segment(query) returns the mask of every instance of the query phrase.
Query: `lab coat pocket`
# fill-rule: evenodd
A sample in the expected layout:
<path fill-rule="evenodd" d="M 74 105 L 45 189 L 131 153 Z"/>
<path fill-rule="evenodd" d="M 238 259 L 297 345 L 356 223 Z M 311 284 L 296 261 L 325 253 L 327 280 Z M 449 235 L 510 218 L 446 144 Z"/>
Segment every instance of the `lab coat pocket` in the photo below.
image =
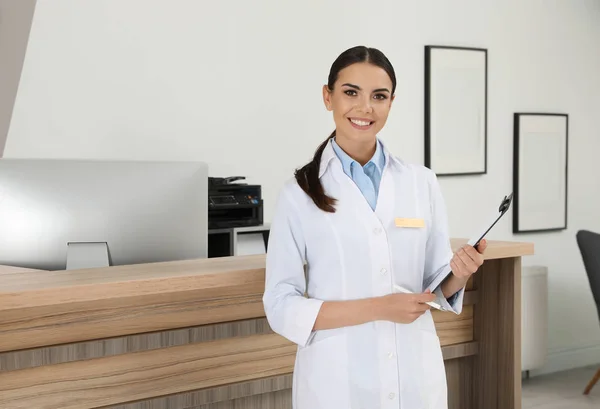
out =
<path fill-rule="evenodd" d="M 432 409 L 447 409 L 447 385 L 445 367 L 439 338 L 435 332 L 427 329 L 421 329 L 423 368 L 421 390 L 423 400 L 426 404 L 423 408 Z"/>
<path fill-rule="evenodd" d="M 344 335 L 333 335 L 313 343 L 306 347 L 299 350 L 296 366 L 295 394 L 296 404 L 295 409 L 329 409 L 337 407 L 349 408 L 351 403 L 347 400 L 350 395 L 348 390 L 347 349 Z"/>

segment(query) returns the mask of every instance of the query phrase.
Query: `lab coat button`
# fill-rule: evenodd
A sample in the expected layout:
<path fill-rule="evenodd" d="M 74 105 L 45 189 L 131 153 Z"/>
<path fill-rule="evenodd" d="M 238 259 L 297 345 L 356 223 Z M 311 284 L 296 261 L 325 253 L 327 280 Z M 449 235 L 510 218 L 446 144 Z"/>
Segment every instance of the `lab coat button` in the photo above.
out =
<path fill-rule="evenodd" d="M 394 353 L 393 352 L 389 352 L 388 355 L 388 356 L 390 359 L 394 357 Z"/>
<path fill-rule="evenodd" d="M 391 393 L 388 395 L 389 399 L 393 399 L 395 398 L 395 394 L 393 393 Z"/>
<path fill-rule="evenodd" d="M 384 275 L 388 272 L 387 271 L 386 268 L 383 268 L 379 271 Z"/>
<path fill-rule="evenodd" d="M 374 234 L 379 235 L 381 232 L 382 231 L 381 228 L 377 228 L 379 227 L 373 229 Z"/>

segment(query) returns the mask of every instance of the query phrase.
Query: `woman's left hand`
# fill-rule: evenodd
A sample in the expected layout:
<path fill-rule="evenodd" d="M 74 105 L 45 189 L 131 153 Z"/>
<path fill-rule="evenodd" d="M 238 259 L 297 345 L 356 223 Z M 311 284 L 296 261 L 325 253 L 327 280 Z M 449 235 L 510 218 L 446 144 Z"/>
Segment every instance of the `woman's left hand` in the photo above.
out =
<path fill-rule="evenodd" d="M 461 249 L 456 252 L 450 262 L 452 272 L 457 278 L 467 279 L 478 270 L 483 263 L 484 259 L 483 255 L 487 247 L 487 242 L 484 238 L 479 244 L 476 249 L 470 245 L 464 245 Z"/>

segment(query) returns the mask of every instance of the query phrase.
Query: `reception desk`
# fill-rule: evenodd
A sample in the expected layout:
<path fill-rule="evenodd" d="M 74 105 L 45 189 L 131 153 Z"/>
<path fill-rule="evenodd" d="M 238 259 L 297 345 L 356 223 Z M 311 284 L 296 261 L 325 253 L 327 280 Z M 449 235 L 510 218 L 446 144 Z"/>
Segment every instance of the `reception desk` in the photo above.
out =
<path fill-rule="evenodd" d="M 262 297 L 264 286 L 264 255 L 133 265 L 94 269 L 50 272 L 0 266 L 0 408 L 43 409 L 47 408 L 192 409 L 291 409 L 291 384 L 296 346 L 272 331 L 264 316 Z M 462 315 L 433 311 L 444 354 L 448 379 L 450 409 L 511 409 L 521 407 L 520 340 L 520 289 L 521 257 L 533 254 L 533 244 L 490 241 L 484 264 L 469 283 Z M 467 240 L 453 239 L 452 244 L 456 249 Z"/>

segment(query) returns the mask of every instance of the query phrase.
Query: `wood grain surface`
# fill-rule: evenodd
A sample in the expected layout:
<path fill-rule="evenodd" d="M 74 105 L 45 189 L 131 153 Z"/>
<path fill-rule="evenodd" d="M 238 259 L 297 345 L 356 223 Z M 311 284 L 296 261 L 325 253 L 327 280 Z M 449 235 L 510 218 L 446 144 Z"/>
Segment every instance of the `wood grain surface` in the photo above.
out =
<path fill-rule="evenodd" d="M 4 278 L 1 276 L 5 275 L 18 273 L 33 272 L 40 272 L 45 270 L 43 270 L 26 268 L 1 265 L 0 266 L 0 281 Z"/>
<path fill-rule="evenodd" d="M 253 255 L 176 261 L 172 262 L 152 263 L 89 269 L 50 271 L 34 270 L 24 271 L 19 274 L 5 274 L 2 278 L 1 294 L 10 294 L 11 297 L 0 299 L 0 310 L 58 304 L 73 304 L 81 302 L 108 300 L 169 294 L 173 295 L 198 290 L 210 290 L 217 294 L 230 290 L 234 294 L 244 294 L 246 286 L 264 285 L 265 255 Z"/>
<path fill-rule="evenodd" d="M 9 299 L 0 299 L 0 310 L 24 307 L 33 307 L 45 304 L 69 303 L 168 293 L 176 293 L 201 289 L 227 287 L 233 284 L 226 279 L 237 277 L 251 285 L 257 278 L 264 283 L 265 255 L 252 255 L 178 261 L 172 262 L 140 264 L 102 268 L 74 270 L 46 271 L 22 269 L 19 274 L 6 274 L 2 279 L 1 293 L 13 294 Z M 485 256 L 486 260 L 527 255 L 533 254 L 533 244 L 513 242 L 489 241 Z M 466 243 L 467 239 L 452 239 L 452 249 L 456 250 Z M 14 267 L 2 266 L 0 270 L 6 272 L 14 271 Z M 80 291 L 72 292 L 73 287 Z"/>
<path fill-rule="evenodd" d="M 213 324 L 195 327 L 149 333 L 131 335 L 106 339 L 88 341 L 0 353 L 0 372 L 71 362 L 151 350 L 230 338 L 274 333 L 265 318 L 253 319 Z"/>
<path fill-rule="evenodd" d="M 82 270 L 56 271 L 25 271 L 3 274 L 0 290 L 0 352 L 77 342 L 210 324 L 214 323 L 263 317 L 262 295 L 264 290 L 264 255 L 255 255 L 145 264 Z M 528 243 L 489 242 L 486 258 L 492 260 L 500 254 L 526 255 L 533 249 Z M 452 245 L 457 249 L 465 240 L 455 239 Z"/>
<path fill-rule="evenodd" d="M 207 390 L 195 391 L 113 406 L 109 409 L 168 409 L 181 408 L 190 409 L 194 408 L 253 409 L 278 409 L 291 408 L 292 403 L 291 392 L 293 375 L 289 374 L 224 386 Z M 450 360 L 445 363 L 445 367 L 449 392 L 449 409 L 472 409 L 472 394 L 473 360 L 472 355 L 476 354 L 477 348 L 476 342 L 442 348 L 446 359 L 453 359 L 459 357 L 463 359 Z"/>
<path fill-rule="evenodd" d="M 442 347 L 442 351 L 444 360 L 450 360 L 462 358 L 477 355 L 479 352 L 479 342 L 475 341 L 470 342 L 446 346 Z"/>
<path fill-rule="evenodd" d="M 463 306 L 463 312 L 459 315 L 448 312 L 442 312 L 437 310 L 432 311 L 432 315 L 441 345 L 443 346 L 469 342 L 474 340 L 473 318 L 474 319 L 473 313 L 474 309 L 473 305 Z"/>
<path fill-rule="evenodd" d="M 116 355 L 153 349 L 183 345 L 191 343 L 211 341 L 233 337 L 272 333 L 265 317 L 212 324 L 177 329 L 121 336 L 104 339 L 77 342 L 18 350 L 0 352 L 0 371 L 23 369 L 41 366 Z M 463 313 L 459 315 L 451 313 L 434 310 L 432 314 L 442 345 L 450 345 L 461 342 L 467 342 L 473 340 L 473 305 L 477 300 L 477 290 L 465 292 Z"/>
<path fill-rule="evenodd" d="M 0 372 L 56 364 L 123 354 L 161 348 L 177 346 L 200 342 L 204 342 L 235 337 L 273 333 L 265 317 L 256 319 L 242 320 L 171 330 L 115 337 L 106 339 L 94 340 L 5 352 L 0 352 Z M 432 314 L 442 346 L 473 340 L 473 305 L 476 301 L 477 291 L 467 291 L 465 295 L 463 313 L 459 315 L 434 310 Z"/>
<path fill-rule="evenodd" d="M 474 362 L 474 402 L 476 408 L 497 409 L 521 409 L 521 403 L 521 327 L 521 257 L 497 260 L 493 263 L 484 263 L 483 272 L 476 277 L 476 285 L 480 294 L 484 294 L 475 306 L 474 326 L 475 330 L 474 339 L 479 345 L 479 351 Z"/>
<path fill-rule="evenodd" d="M 498 358 L 498 351 L 499 345 L 498 338 L 501 318 L 499 314 L 500 295 L 499 287 L 500 261 L 492 263 L 484 263 L 482 270 L 476 277 L 476 285 L 480 294 L 485 294 L 477 304 L 474 317 L 475 339 L 479 344 L 479 353 L 474 363 L 474 408 L 503 409 L 497 407 L 498 397 L 498 376 L 494 376 L 501 368 Z"/>
<path fill-rule="evenodd" d="M 448 409 L 474 409 L 478 408 L 474 403 L 472 398 L 474 385 L 473 378 L 473 369 L 474 357 L 468 357 L 466 358 L 446 361 L 445 364 L 448 392 Z"/>
<path fill-rule="evenodd" d="M 89 304 L 64 304 L 0 312 L 0 351 L 7 351 L 31 348 L 127 335 L 231 321 L 255 318 L 264 316 L 264 309 L 261 299 L 261 294 L 241 295 L 223 293 L 219 296 L 209 291 L 198 290 L 180 294 L 176 300 L 169 300 L 167 295 L 161 295 L 138 297 L 134 300 L 130 298 L 111 301 L 105 300 Z"/>
<path fill-rule="evenodd" d="M 190 409 L 272 409 L 293 409 L 292 398 L 292 390 L 284 390 L 268 394 L 255 395 L 233 400 L 229 402 L 221 402 L 194 407 Z"/>
<path fill-rule="evenodd" d="M 293 378 L 292 373 L 244 382 L 236 383 L 213 388 L 188 392 L 139 401 L 110 406 L 110 409 L 186 409 L 202 407 L 209 405 L 219 404 L 223 408 L 231 409 L 247 408 L 253 406 L 244 406 L 249 404 L 247 399 L 253 396 L 261 396 L 260 402 L 266 406 L 256 406 L 257 409 L 271 408 L 276 409 L 291 407 L 291 391 Z M 279 402 L 282 394 L 288 402 Z M 276 398 L 269 398 L 274 394 L 280 396 Z M 282 406 L 272 406 L 277 402 Z"/>
<path fill-rule="evenodd" d="M 484 257 L 485 260 L 493 260 L 526 256 L 534 254 L 534 244 L 530 242 L 499 241 L 494 240 L 488 240 L 488 245 Z M 455 238 L 451 239 L 451 248 L 454 251 L 467 244 L 468 239 L 462 238 Z"/>
<path fill-rule="evenodd" d="M 497 291 L 501 294 L 499 307 L 500 325 L 498 333 L 499 341 L 498 360 L 503 363 L 498 378 L 498 387 L 500 391 L 498 398 L 498 408 L 509 408 L 520 409 L 522 404 L 521 397 L 521 295 L 522 288 L 521 267 L 521 258 L 500 259 L 499 286 Z"/>
<path fill-rule="evenodd" d="M 68 363 L 0 373 L 0 407 L 17 409 L 32 408 L 52 408 L 75 409 L 100 407 L 176 394 L 187 393 L 206 387 L 204 395 L 196 391 L 198 405 L 225 399 L 236 399 L 245 393 L 250 395 L 251 381 L 292 374 L 297 346 L 275 334 L 267 334 L 208 342 Z M 477 346 L 470 344 L 442 347 L 443 356 L 451 356 L 453 360 L 472 355 L 477 352 Z M 241 389 L 231 386 L 240 383 L 245 383 L 246 387 Z M 258 394 L 267 392 L 256 387 L 253 393 Z M 207 389 L 213 392 L 207 395 Z"/>
<path fill-rule="evenodd" d="M 188 391 L 192 389 L 211 388 L 228 384 L 290 373 L 294 365 L 296 346 L 276 334 L 268 334 L 174 347 L 84 361 L 55 365 L 49 370 L 45 367 L 0 373 L 0 407 L 17 409 L 46 408 L 76 409 L 98 407 Z"/>

